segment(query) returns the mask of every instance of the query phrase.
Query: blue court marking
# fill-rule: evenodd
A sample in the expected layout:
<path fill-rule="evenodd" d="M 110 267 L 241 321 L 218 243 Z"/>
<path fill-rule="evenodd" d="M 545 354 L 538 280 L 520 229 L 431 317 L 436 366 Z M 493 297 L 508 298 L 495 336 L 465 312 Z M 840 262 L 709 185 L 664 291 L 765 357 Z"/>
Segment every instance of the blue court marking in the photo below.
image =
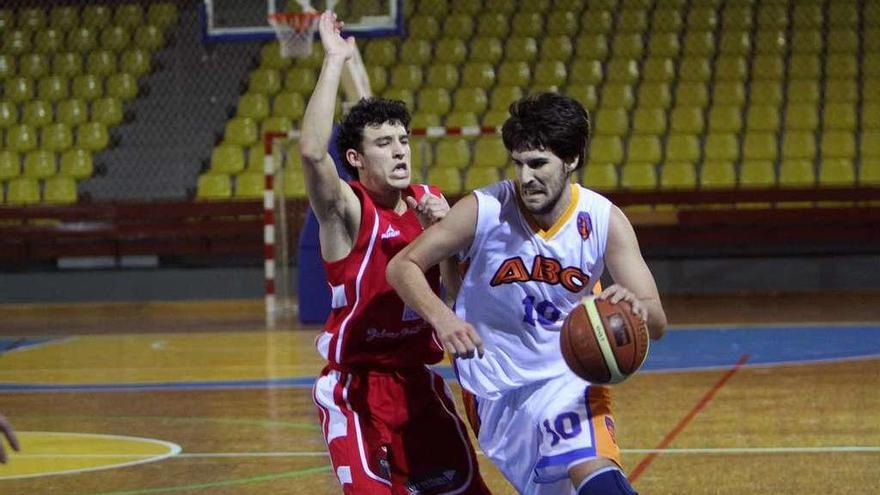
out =
<path fill-rule="evenodd" d="M 670 331 L 659 342 L 652 342 L 648 358 L 640 372 L 696 371 L 730 367 L 744 354 L 751 356 L 746 367 L 809 363 L 856 359 L 880 358 L 880 324 L 866 324 L 846 326 L 715 327 Z M 230 389 L 279 388 L 311 388 L 316 378 L 310 376 L 268 380 L 166 382 L 149 383 L 53 384 L 0 384 L 0 392 L 75 392 Z M 453 371 L 448 365 L 433 368 L 446 379 L 454 379 Z M 33 339 L 32 346 L 52 339 Z"/>
<path fill-rule="evenodd" d="M 40 345 L 52 341 L 61 339 L 59 338 L 34 338 L 28 337 L 18 338 L 0 337 L 0 355 L 5 352 L 9 352 L 16 351 Z"/>

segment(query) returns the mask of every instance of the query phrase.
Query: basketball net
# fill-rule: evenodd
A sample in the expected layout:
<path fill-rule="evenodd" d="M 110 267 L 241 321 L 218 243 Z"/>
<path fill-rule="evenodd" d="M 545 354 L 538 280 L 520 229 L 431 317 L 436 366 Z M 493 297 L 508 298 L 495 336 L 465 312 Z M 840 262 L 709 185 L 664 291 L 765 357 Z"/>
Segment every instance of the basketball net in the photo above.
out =
<path fill-rule="evenodd" d="M 284 57 L 306 58 L 311 54 L 314 40 L 318 27 L 318 21 L 321 15 L 311 5 L 309 0 L 296 0 L 302 8 L 302 12 L 284 12 L 274 13 L 268 16 L 267 20 L 273 28 L 280 44 L 281 54 Z M 332 10 L 335 5 L 335 0 L 327 0 L 327 10 Z"/>

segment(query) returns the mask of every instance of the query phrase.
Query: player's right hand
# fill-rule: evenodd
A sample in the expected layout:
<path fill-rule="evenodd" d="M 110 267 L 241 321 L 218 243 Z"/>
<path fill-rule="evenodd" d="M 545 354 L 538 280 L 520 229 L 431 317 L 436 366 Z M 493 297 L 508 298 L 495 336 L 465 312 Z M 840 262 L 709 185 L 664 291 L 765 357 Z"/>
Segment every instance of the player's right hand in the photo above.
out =
<path fill-rule="evenodd" d="M 447 321 L 435 326 L 435 330 L 439 341 L 445 351 L 450 354 L 455 358 L 469 359 L 474 357 L 475 352 L 478 357 L 482 357 L 484 352 L 483 342 L 473 326 L 456 316 L 452 316 Z"/>
<path fill-rule="evenodd" d="M 342 38 L 341 33 L 344 23 L 337 20 L 336 13 L 328 10 L 322 13 L 319 22 L 318 29 L 324 50 L 325 58 L 333 56 L 339 56 L 347 60 L 354 56 L 356 50 L 355 37 Z"/>

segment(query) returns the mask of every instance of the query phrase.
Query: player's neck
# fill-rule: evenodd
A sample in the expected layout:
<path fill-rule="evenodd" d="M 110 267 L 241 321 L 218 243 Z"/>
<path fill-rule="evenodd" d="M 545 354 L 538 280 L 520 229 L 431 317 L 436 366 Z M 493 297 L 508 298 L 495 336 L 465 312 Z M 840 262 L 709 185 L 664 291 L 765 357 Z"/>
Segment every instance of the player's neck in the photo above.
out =
<path fill-rule="evenodd" d="M 386 209 L 392 209 L 397 213 L 401 213 L 405 211 L 407 207 L 405 202 L 403 201 L 401 191 L 397 189 L 393 189 L 374 190 L 370 190 L 369 193 L 373 201 L 376 205 Z"/>

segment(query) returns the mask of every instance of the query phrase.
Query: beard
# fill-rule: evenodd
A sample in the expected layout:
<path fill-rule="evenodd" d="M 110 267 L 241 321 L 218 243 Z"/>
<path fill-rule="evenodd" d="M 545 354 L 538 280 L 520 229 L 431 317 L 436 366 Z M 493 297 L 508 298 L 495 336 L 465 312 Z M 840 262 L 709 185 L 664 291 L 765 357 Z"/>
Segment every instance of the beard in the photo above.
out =
<path fill-rule="evenodd" d="M 551 213 L 556 206 L 560 199 L 564 190 L 561 186 L 554 196 L 545 196 L 547 199 L 542 203 L 536 205 L 528 202 L 523 199 L 522 204 L 529 213 L 533 215 L 545 215 Z M 522 189 L 522 185 L 520 185 L 520 192 L 521 198 L 524 198 Z M 546 187 L 544 192 L 547 192 Z"/>

